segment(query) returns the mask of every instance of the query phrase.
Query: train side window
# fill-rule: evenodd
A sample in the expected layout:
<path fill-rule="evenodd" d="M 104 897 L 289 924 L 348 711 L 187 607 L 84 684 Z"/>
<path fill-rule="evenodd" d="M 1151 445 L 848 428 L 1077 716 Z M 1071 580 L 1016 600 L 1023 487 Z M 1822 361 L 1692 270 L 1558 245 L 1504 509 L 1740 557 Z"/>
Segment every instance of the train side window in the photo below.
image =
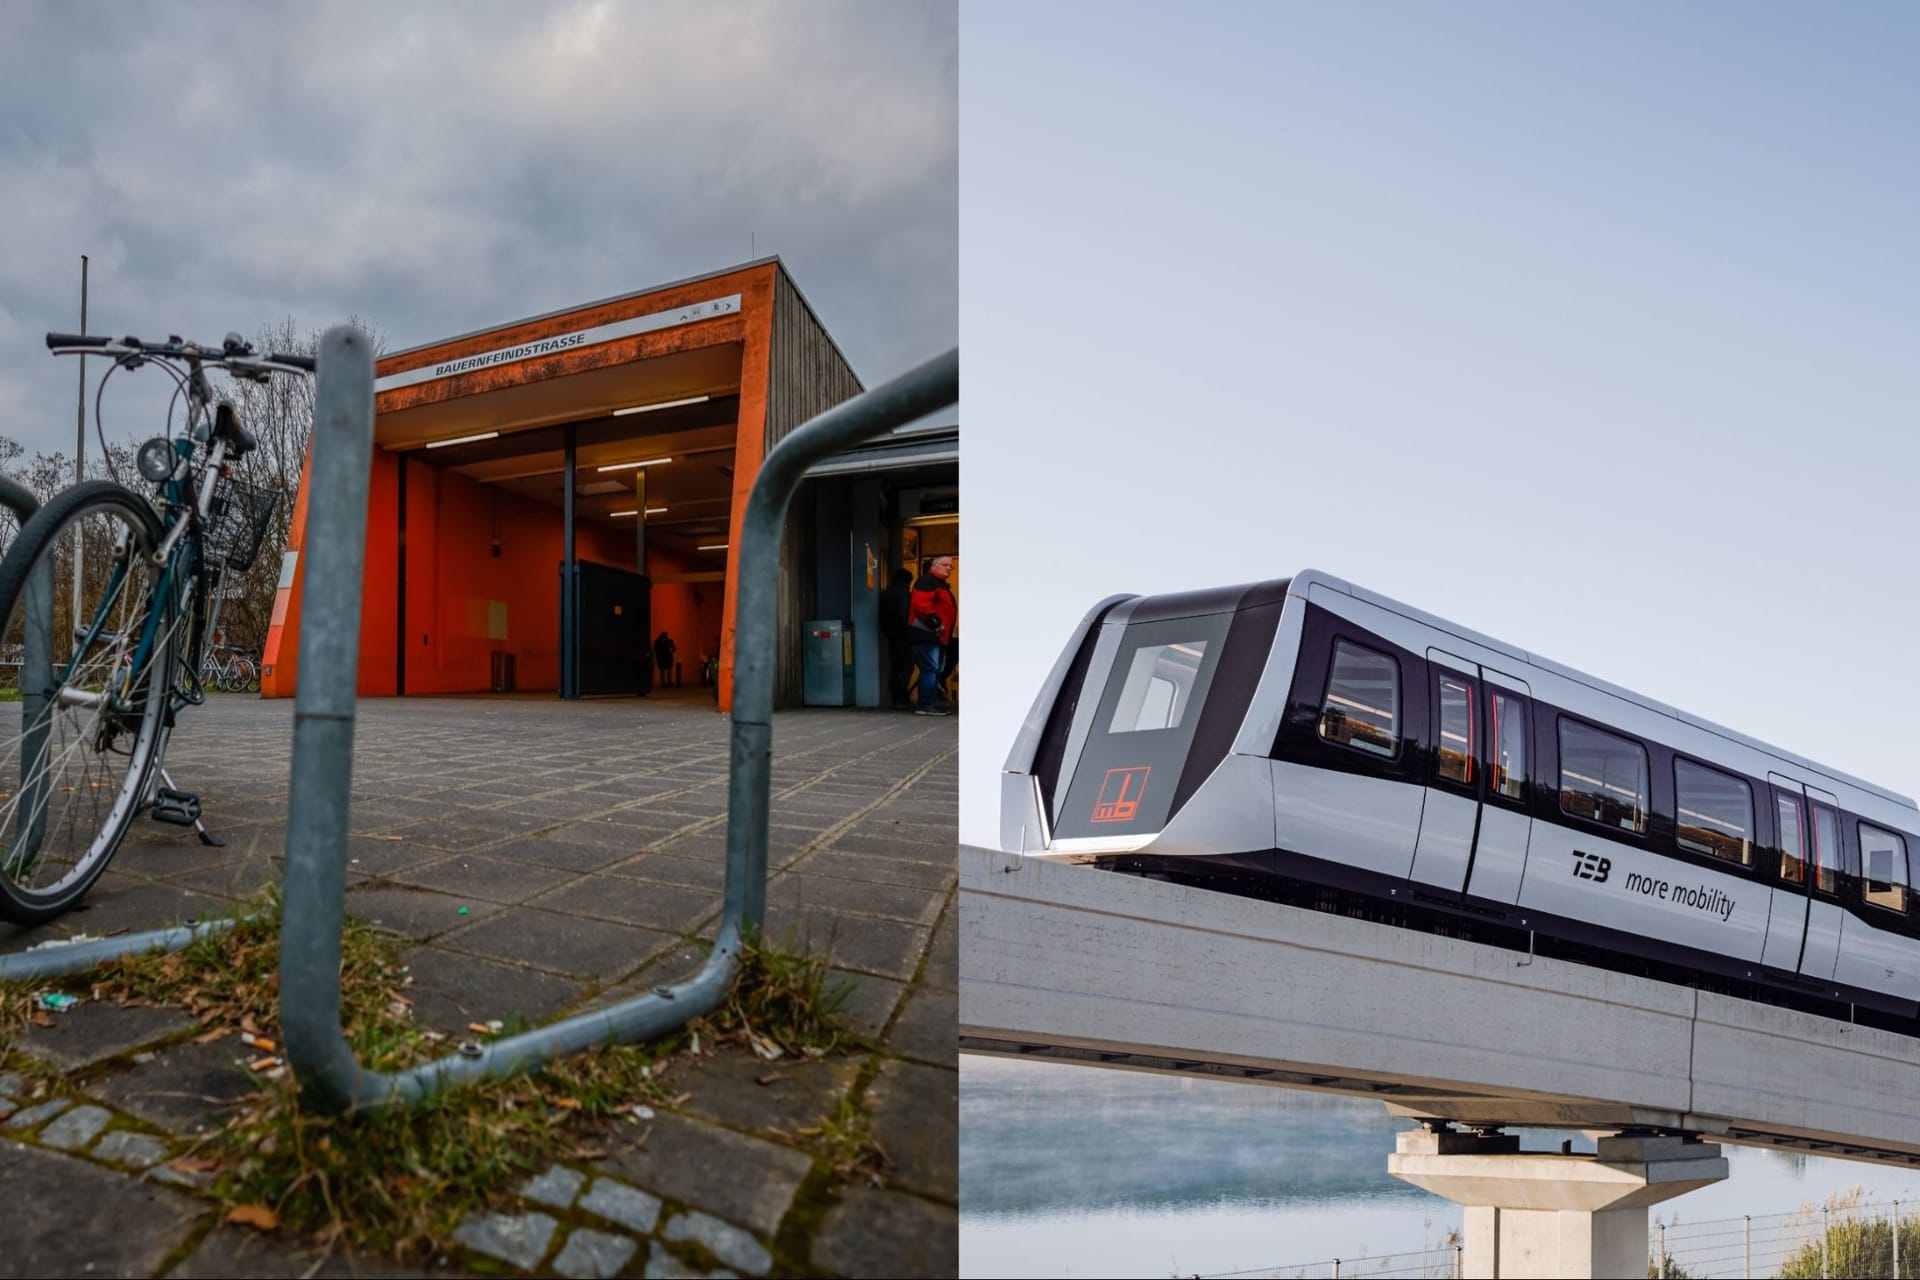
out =
<path fill-rule="evenodd" d="M 1812 824 L 1814 861 L 1816 872 L 1815 886 L 1820 892 L 1832 894 L 1838 892 L 1838 873 L 1840 853 L 1840 830 L 1837 816 L 1833 810 L 1817 803 L 1812 806 L 1813 820 Z"/>
<path fill-rule="evenodd" d="M 1903 913 L 1907 908 L 1907 888 L 1909 881 L 1909 871 L 1904 840 L 1899 836 L 1862 823 L 1858 827 L 1864 875 L 1866 903 Z"/>
<path fill-rule="evenodd" d="M 1681 849 L 1717 857 L 1746 866 L 1752 864 L 1753 811 L 1751 789 L 1746 781 L 1675 757 L 1676 818 L 1676 839 Z"/>
<path fill-rule="evenodd" d="M 1805 881 L 1805 854 L 1801 806 L 1798 798 L 1776 793 L 1781 860 L 1779 870 L 1779 878 L 1787 884 L 1802 885 Z"/>
<path fill-rule="evenodd" d="M 1528 775 L 1526 745 L 1527 724 L 1525 702 L 1516 696 L 1493 691 L 1490 696 L 1489 739 L 1491 770 L 1491 794 L 1524 802 Z"/>
<path fill-rule="evenodd" d="M 1436 775 L 1440 780 L 1471 786 L 1476 748 L 1474 684 L 1465 678 L 1443 670 L 1436 670 L 1439 698 L 1439 729 L 1436 756 Z"/>
<path fill-rule="evenodd" d="M 1648 816 L 1649 770 L 1645 748 L 1640 744 L 1563 718 L 1559 724 L 1561 810 L 1569 815 L 1636 834 L 1645 834 Z"/>
<path fill-rule="evenodd" d="M 1392 657 L 1337 638 L 1319 723 L 1319 736 L 1326 741 L 1389 759 L 1397 753 L 1399 741 L 1399 667 Z"/>

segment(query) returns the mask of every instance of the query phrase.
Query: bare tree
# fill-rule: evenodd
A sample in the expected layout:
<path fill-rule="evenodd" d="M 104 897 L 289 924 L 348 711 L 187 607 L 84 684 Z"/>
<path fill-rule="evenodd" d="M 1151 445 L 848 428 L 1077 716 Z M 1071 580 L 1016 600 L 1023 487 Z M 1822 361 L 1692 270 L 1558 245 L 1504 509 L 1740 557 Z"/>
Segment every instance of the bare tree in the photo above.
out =
<path fill-rule="evenodd" d="M 243 525 L 269 505 L 258 553 L 245 571 L 228 575 L 220 622 L 227 642 L 256 655 L 263 651 L 282 562 L 290 538 L 292 518 L 314 421 L 314 379 L 276 374 L 264 383 L 234 380 L 223 390 L 258 443 L 257 449 L 234 466 L 230 519 L 238 517 L 232 530 L 245 539 L 255 532 Z M 256 351 L 315 356 L 324 330 L 303 330 L 291 316 L 260 328 L 253 340 Z M 347 320 L 369 335 L 376 355 L 385 348 L 385 340 L 376 328 L 355 316 Z"/>
<path fill-rule="evenodd" d="M 314 389 L 311 377 L 276 374 L 263 383 L 228 378 L 215 388 L 217 396 L 231 401 L 243 424 L 258 440 L 258 449 L 232 464 L 227 500 L 213 529 L 219 552 L 247 552 L 257 537 L 259 548 L 245 569 L 223 573 L 220 626 L 225 642 L 258 656 L 263 649 L 313 424 Z M 28 454 L 20 442 L 0 435 L 0 473 L 23 485 L 44 502 L 71 483 L 72 460 L 62 452 Z M 316 353 L 323 330 L 303 330 L 291 316 L 262 327 L 253 339 L 256 351 L 312 356 Z M 87 478 L 116 478 L 144 493 L 132 460 L 142 437 L 131 437 L 107 444 L 104 458 L 98 449 L 88 450 Z M 348 319 L 370 336 L 376 354 L 385 348 L 385 340 L 374 327 L 356 318 Z M 0 524 L 0 547 L 10 540 L 12 523 L 10 517 Z"/>

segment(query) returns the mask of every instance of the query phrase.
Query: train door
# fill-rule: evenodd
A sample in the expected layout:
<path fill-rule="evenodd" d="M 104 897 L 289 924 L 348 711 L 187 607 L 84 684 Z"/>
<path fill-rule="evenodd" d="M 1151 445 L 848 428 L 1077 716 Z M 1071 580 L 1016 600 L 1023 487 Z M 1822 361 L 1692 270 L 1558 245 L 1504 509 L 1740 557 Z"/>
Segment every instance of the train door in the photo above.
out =
<path fill-rule="evenodd" d="M 1508 904 L 1517 902 L 1529 848 L 1532 823 L 1529 809 L 1530 752 L 1529 727 L 1532 723 L 1529 686 L 1521 679 L 1482 667 L 1487 730 L 1485 788 L 1479 837 L 1469 876 L 1468 895 Z"/>
<path fill-rule="evenodd" d="M 1434 727 L 1433 750 L 1411 872 L 1413 881 L 1453 894 L 1465 889 L 1480 822 L 1480 796 L 1484 771 L 1480 759 L 1483 728 L 1479 707 L 1480 667 L 1437 649 L 1429 649 L 1431 723 Z"/>
<path fill-rule="evenodd" d="M 1516 900 L 1532 822 L 1525 811 L 1527 694 L 1525 682 L 1436 649 L 1428 649 L 1435 747 L 1411 872 L 1413 880 L 1435 888 L 1511 903 Z"/>
<path fill-rule="evenodd" d="M 1834 797 L 1776 774 L 1768 774 L 1775 806 L 1778 863 L 1770 871 L 1772 901 L 1762 959 L 1765 965 L 1830 982 L 1836 965 L 1843 912 L 1839 904 L 1840 830 Z"/>
<path fill-rule="evenodd" d="M 1810 864 L 1808 869 L 1811 883 L 1806 934 L 1799 972 L 1804 976 L 1824 982 L 1831 981 L 1835 973 L 1844 914 L 1840 901 L 1841 832 L 1837 797 L 1809 786 L 1805 788 L 1809 800 Z"/>

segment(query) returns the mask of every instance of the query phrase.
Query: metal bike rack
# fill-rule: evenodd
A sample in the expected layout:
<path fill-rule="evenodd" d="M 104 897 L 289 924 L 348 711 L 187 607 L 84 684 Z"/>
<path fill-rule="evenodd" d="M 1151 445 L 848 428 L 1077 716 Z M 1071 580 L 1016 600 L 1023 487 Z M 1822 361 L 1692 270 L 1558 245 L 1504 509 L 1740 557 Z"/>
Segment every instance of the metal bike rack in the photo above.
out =
<path fill-rule="evenodd" d="M 86 971 L 122 958 L 151 952 L 181 950 L 198 938 L 230 928 L 235 921 L 225 919 L 115 937 L 60 944 L 0 957 L 0 981 L 26 981 Z M 41 647 L 49 641 L 53 588 L 50 564 L 29 584 L 25 609 L 25 631 L 20 675 L 23 724 L 30 724 L 40 699 L 26 693 L 27 686 L 36 683 L 43 688 L 52 683 L 47 654 Z M 0 503 L 13 511 L 21 527 L 37 512 L 40 503 L 29 490 L 0 476 Z M 39 747 L 28 742 L 22 750 L 23 789 Z M 24 821 L 38 806 L 23 798 L 19 820 Z"/>
<path fill-rule="evenodd" d="M 367 336 L 348 325 L 328 331 L 319 348 L 295 722 L 280 972 L 281 1021 L 287 1056 L 309 1104 L 329 1112 L 415 1102 L 452 1083 L 512 1075 L 582 1048 L 653 1038 L 719 1006 L 730 987 L 743 943 L 760 926 L 765 912 L 778 550 L 788 502 L 810 464 L 958 401 L 958 351 L 952 351 L 803 424 L 768 453 L 751 492 L 740 541 L 727 852 L 721 928 L 708 960 L 694 977 L 640 997 L 400 1072 L 369 1071 L 357 1061 L 341 1027 L 339 983 L 362 582 L 372 437 L 374 360 Z"/>

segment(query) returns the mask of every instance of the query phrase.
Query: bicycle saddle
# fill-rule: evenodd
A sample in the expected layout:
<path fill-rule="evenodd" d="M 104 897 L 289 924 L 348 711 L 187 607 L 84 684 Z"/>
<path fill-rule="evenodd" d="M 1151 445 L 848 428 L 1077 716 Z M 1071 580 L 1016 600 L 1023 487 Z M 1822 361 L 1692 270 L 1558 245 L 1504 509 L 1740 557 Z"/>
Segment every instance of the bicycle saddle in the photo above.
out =
<path fill-rule="evenodd" d="M 257 438 L 241 424 L 237 413 L 229 402 L 222 401 L 216 408 L 215 435 L 228 441 L 235 457 L 243 456 L 257 448 Z"/>

